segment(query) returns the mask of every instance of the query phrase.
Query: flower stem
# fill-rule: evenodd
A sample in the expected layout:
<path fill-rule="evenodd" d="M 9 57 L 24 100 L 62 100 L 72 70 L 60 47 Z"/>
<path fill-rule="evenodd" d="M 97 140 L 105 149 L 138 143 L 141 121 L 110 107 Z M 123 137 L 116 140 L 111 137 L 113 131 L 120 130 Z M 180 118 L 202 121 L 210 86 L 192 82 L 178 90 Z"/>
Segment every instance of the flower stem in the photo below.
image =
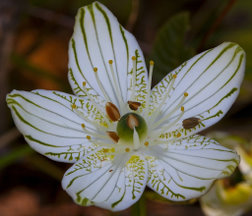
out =
<path fill-rule="evenodd" d="M 146 204 L 145 200 L 146 201 L 144 196 L 142 196 L 139 200 L 139 201 L 134 204 L 131 208 L 131 216 L 146 216 Z"/>

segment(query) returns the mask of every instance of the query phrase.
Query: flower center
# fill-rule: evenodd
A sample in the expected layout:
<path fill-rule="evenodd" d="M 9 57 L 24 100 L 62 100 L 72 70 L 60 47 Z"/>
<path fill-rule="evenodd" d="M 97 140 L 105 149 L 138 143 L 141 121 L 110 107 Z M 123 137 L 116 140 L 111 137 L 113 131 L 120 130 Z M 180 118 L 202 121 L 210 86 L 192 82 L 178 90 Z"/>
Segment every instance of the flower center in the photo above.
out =
<path fill-rule="evenodd" d="M 135 142 L 141 142 L 146 138 L 147 132 L 147 125 L 143 117 L 135 113 L 127 113 L 121 117 L 117 124 L 117 128 L 116 128 L 119 139 L 122 144 L 135 145 Z"/>

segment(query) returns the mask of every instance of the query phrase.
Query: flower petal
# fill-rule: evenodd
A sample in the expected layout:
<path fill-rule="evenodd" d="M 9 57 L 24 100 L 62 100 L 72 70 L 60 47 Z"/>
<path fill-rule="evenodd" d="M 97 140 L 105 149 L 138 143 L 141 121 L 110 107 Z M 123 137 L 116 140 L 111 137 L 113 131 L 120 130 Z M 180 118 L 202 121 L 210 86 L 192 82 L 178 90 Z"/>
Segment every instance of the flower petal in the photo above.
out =
<path fill-rule="evenodd" d="M 30 92 L 13 90 L 7 97 L 7 103 L 11 110 L 14 121 L 17 127 L 31 147 L 40 153 L 54 160 L 66 162 L 74 162 L 83 156 L 88 152 L 93 150 L 96 146 L 90 142 L 90 140 L 85 137 L 88 135 L 90 136 L 89 131 L 94 133 L 97 130 L 94 124 L 102 125 L 103 121 L 99 120 L 101 115 L 95 111 L 91 102 L 71 95 L 55 91 L 37 90 Z M 81 109 L 85 118 L 85 120 L 74 112 L 72 106 L 74 103 L 77 109 Z M 83 124 L 85 124 L 85 131 L 83 128 Z M 96 133 L 102 133 L 100 130 Z"/>
<path fill-rule="evenodd" d="M 122 99 L 125 103 L 128 99 L 128 87 L 129 89 L 132 81 L 132 70 L 133 64 L 131 59 L 132 55 L 137 57 L 137 68 L 136 81 L 137 93 L 142 95 L 145 94 L 147 74 L 142 52 L 138 44 L 133 35 L 126 31 L 118 22 L 115 16 L 103 5 L 97 2 L 95 2 L 90 5 L 80 8 L 76 17 L 76 21 L 73 35 L 70 41 L 69 54 L 69 79 L 72 87 L 75 93 L 81 95 L 85 95 L 85 93 L 82 89 L 82 83 L 83 81 L 87 83 L 87 88 L 90 89 L 90 94 L 97 95 L 97 93 L 118 106 Z M 112 65 L 113 71 L 111 71 L 109 60 L 112 60 Z M 98 69 L 96 73 L 93 71 L 95 67 Z M 140 96 L 138 99 L 144 101 Z"/>
<path fill-rule="evenodd" d="M 142 155 L 132 155 L 128 161 L 127 156 L 116 156 L 113 161 L 100 150 L 97 151 L 89 154 L 72 166 L 66 173 L 62 181 L 62 186 L 79 205 L 94 205 L 114 211 L 122 210 L 127 208 L 137 201 L 143 193 L 147 179 L 147 164 Z"/>
<path fill-rule="evenodd" d="M 148 158 L 149 175 L 148 186 L 166 198 L 175 201 L 179 201 L 186 200 L 197 197 L 206 192 L 214 180 L 216 179 L 225 177 L 231 174 L 239 163 L 239 157 L 235 151 L 226 148 L 220 145 L 215 140 L 200 136 L 193 136 L 174 143 L 161 146 L 156 146 L 151 149 L 149 154 L 153 155 Z"/>
<path fill-rule="evenodd" d="M 152 93 L 152 102 L 153 110 L 154 112 L 161 103 L 160 114 L 156 120 L 164 118 L 165 120 L 161 123 L 164 125 L 177 120 L 179 121 L 173 128 L 173 134 L 181 133 L 182 135 L 187 136 L 200 131 L 212 125 L 221 119 L 229 109 L 235 100 L 239 92 L 240 86 L 243 79 L 245 66 L 245 54 L 242 48 L 234 43 L 226 42 L 212 49 L 206 51 L 197 55 L 183 64 L 165 77 L 160 83 L 153 88 Z M 200 118 L 200 123 L 192 128 L 184 129 L 182 125 L 182 120 L 193 117 Z M 181 112 L 180 107 L 184 106 L 184 113 L 181 119 L 179 120 Z M 176 74 L 177 78 L 173 81 L 173 75 Z M 167 89 L 171 89 L 169 95 L 167 95 Z M 184 95 L 185 92 L 189 94 L 186 98 Z"/>

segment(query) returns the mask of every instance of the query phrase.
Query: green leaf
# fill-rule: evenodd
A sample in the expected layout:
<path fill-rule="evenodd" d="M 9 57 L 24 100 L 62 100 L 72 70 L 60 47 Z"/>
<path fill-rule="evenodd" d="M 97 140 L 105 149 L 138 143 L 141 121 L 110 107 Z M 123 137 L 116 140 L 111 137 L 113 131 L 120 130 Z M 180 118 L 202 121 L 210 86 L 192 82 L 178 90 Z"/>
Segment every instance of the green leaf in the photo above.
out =
<path fill-rule="evenodd" d="M 155 63 L 154 74 L 155 72 L 155 81 L 159 81 L 172 70 L 194 55 L 194 50 L 190 47 L 186 45 L 186 34 L 189 29 L 189 15 L 186 11 L 178 14 L 174 16 L 163 25 L 159 31 L 155 40 L 151 56 Z"/>

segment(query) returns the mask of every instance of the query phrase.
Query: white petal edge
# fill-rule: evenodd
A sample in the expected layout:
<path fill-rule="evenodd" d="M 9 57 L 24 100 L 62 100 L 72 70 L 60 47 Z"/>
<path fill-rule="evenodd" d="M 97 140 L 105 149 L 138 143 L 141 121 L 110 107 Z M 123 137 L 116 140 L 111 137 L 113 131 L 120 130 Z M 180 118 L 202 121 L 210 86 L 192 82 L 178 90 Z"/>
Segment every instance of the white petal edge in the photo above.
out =
<path fill-rule="evenodd" d="M 137 154 L 130 157 L 124 156 L 116 157 L 113 161 L 104 154 L 102 150 L 96 149 L 98 150 L 87 155 L 82 159 L 74 164 L 65 174 L 62 181 L 62 186 L 74 200 L 74 201 L 80 205 L 93 205 L 108 209 L 112 211 L 118 211 L 126 209 L 136 202 L 141 196 L 145 188 L 147 180 L 147 164 L 143 156 Z"/>

